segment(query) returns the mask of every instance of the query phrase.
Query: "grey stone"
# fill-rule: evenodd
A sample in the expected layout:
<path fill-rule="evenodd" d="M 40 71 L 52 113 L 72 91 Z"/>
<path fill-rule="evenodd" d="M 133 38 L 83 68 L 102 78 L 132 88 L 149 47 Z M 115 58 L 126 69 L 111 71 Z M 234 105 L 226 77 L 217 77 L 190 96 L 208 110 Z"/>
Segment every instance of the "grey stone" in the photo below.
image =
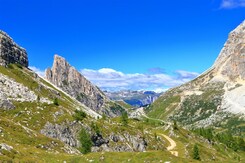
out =
<path fill-rule="evenodd" d="M 120 110 L 112 109 L 110 107 L 108 103 L 110 102 L 110 101 L 99 88 L 95 86 L 88 80 L 82 75 L 73 67 L 62 57 L 55 55 L 52 69 L 48 68 L 46 71 L 46 79 L 64 91 L 71 96 L 75 98 L 80 102 L 89 108 L 100 114 L 104 113 L 109 116 L 114 117 L 122 114 L 121 113 Z"/>
<path fill-rule="evenodd" d="M 79 144 L 77 138 L 76 140 L 76 135 L 80 127 L 75 123 L 71 123 L 67 124 L 64 123 L 60 125 L 58 124 L 52 124 L 48 122 L 47 122 L 43 129 L 41 130 L 41 134 L 42 134 L 48 137 L 58 139 L 68 145 L 72 147 L 78 147 Z"/>
<path fill-rule="evenodd" d="M 103 139 L 102 135 L 100 134 L 93 134 L 91 138 L 92 141 L 94 145 L 95 146 L 99 147 L 103 145 L 103 144 L 107 144 L 110 142 L 107 140 Z"/>
<path fill-rule="evenodd" d="M 0 105 L 4 106 L 5 108 L 9 108 L 9 109 L 13 108 L 10 101 L 17 101 L 22 102 L 26 101 L 31 102 L 36 101 L 37 97 L 36 94 L 27 87 L 22 84 L 17 82 L 13 79 L 0 73 Z"/>
<path fill-rule="evenodd" d="M 146 151 L 147 143 L 143 138 L 137 135 L 130 135 L 129 133 L 125 133 L 122 135 L 117 135 L 113 133 L 109 136 L 109 137 L 111 141 L 112 141 L 118 144 L 112 150 L 112 151 L 117 152 L 123 152 L 121 151 L 128 152 L 133 152 L 131 151 L 141 152 Z"/>
<path fill-rule="evenodd" d="M 119 137 L 116 135 L 110 135 L 110 139 L 114 142 L 118 142 L 119 141 Z"/>
<path fill-rule="evenodd" d="M 213 66 L 214 70 L 212 71 L 216 72 L 220 72 L 223 76 L 227 77 L 231 80 L 235 81 L 236 79 L 240 79 L 245 80 L 245 70 L 244 72 L 245 58 L 245 21 L 229 34 L 229 37 L 222 50 L 218 58 Z"/>
<path fill-rule="evenodd" d="M 26 50 L 16 44 L 10 36 L 4 32 L 0 30 L 0 65 L 2 66 L 6 66 L 9 64 L 13 64 L 17 63 L 25 67 L 28 67 L 28 63 L 29 64 Z"/>
<path fill-rule="evenodd" d="M 3 150 L 9 151 L 13 150 L 13 147 L 8 145 L 4 143 L 1 143 L 0 146 L 0 151 Z"/>
<path fill-rule="evenodd" d="M 12 102 L 8 101 L 10 100 L 2 99 L 4 100 L 0 99 L 0 109 L 6 110 L 10 110 L 15 109 L 15 107 Z"/>

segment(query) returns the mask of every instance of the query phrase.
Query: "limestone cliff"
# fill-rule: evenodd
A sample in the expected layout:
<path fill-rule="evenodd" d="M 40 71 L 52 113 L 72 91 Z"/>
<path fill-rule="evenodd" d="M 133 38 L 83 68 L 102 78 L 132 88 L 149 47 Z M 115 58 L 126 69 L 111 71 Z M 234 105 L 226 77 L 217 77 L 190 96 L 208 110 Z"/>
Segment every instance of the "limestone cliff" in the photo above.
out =
<path fill-rule="evenodd" d="M 114 107 L 109 104 L 112 103 L 103 93 L 99 88 L 95 86 L 83 76 L 73 67 L 63 58 L 57 55 L 55 55 L 54 60 L 53 67 L 46 70 L 46 78 L 52 83 L 57 86 L 70 95 L 75 98 L 86 106 L 90 108 L 100 114 L 104 113 L 109 116 L 113 116 L 120 115 L 122 110 L 113 108 Z"/>
<path fill-rule="evenodd" d="M 236 80 L 245 80 L 245 31 L 245 21 L 229 34 L 229 37 L 213 67 L 214 68 L 213 72 L 216 74 L 219 74 L 225 77 L 227 77 L 231 80 L 235 81 Z"/>
<path fill-rule="evenodd" d="M 26 50 L 17 45 L 10 36 L 9 36 L 4 32 L 0 30 L 0 65 L 3 66 L 7 66 L 8 64 L 12 64 L 16 63 L 20 64 L 25 67 L 28 67 L 28 59 L 27 55 Z"/>

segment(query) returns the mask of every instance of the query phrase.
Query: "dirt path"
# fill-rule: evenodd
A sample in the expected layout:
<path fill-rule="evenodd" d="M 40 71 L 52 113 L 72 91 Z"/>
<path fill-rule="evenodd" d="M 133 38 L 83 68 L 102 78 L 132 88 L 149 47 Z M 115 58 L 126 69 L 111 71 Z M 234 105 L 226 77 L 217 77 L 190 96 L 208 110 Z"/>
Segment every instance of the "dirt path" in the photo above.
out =
<path fill-rule="evenodd" d="M 176 147 L 176 142 L 172 139 L 166 135 L 162 134 L 161 135 L 170 142 L 170 146 L 167 147 L 167 149 L 169 152 L 177 157 L 178 157 L 178 151 L 176 151 L 172 150 Z"/>
<path fill-rule="evenodd" d="M 142 107 L 136 110 L 138 111 L 136 112 L 140 113 L 138 114 L 148 119 L 162 122 L 166 124 L 171 124 L 167 122 L 160 119 L 151 118 L 146 115 L 144 111 L 144 108 Z"/>
<path fill-rule="evenodd" d="M 175 141 L 166 135 L 164 134 L 159 134 L 169 141 L 170 144 L 171 145 L 167 147 L 167 150 L 173 155 L 177 157 L 178 157 L 179 154 L 178 151 L 174 151 L 174 147 L 175 149 L 176 147 L 177 146 Z M 141 109 L 140 107 L 137 111 L 139 114 L 140 115 L 146 118 L 162 122 L 170 126 L 171 124 L 160 119 L 156 119 L 148 117 L 145 113 L 143 109 L 143 106 Z"/>

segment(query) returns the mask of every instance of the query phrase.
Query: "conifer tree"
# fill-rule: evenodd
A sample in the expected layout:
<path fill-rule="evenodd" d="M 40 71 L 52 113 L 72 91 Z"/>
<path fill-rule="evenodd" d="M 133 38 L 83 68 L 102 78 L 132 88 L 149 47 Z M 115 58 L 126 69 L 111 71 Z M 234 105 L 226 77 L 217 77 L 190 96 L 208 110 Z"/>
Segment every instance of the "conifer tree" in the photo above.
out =
<path fill-rule="evenodd" d="M 128 124 L 128 116 L 127 112 L 123 112 L 121 117 L 121 121 L 124 126 L 127 126 Z"/>
<path fill-rule="evenodd" d="M 193 159 L 198 160 L 200 160 L 199 149 L 197 145 L 198 144 L 195 144 L 193 150 Z"/>
<path fill-rule="evenodd" d="M 79 137 L 81 145 L 80 149 L 81 153 L 86 154 L 91 152 L 92 142 L 91 138 L 89 134 L 86 130 L 82 128 L 82 130 L 80 132 Z"/>

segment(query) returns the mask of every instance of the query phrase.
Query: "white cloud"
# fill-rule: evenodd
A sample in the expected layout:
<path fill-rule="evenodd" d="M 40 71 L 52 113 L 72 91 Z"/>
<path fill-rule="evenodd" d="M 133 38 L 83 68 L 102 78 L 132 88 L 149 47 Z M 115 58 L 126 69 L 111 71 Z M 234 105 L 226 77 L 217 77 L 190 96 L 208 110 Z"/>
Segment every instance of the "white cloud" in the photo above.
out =
<path fill-rule="evenodd" d="M 245 7 L 245 0 L 222 0 L 222 2 L 220 8 L 225 9 L 229 9 L 241 7 Z"/>
<path fill-rule="evenodd" d="M 81 70 L 81 74 L 83 75 L 89 80 L 93 83 L 98 86 L 102 89 L 111 91 L 124 90 L 152 90 L 156 92 L 163 92 L 167 90 L 169 88 L 177 86 L 189 81 L 193 79 L 199 75 L 199 74 L 195 72 L 191 72 L 180 70 L 177 71 L 172 75 L 167 74 L 162 71 L 153 71 L 155 72 L 159 72 L 155 74 L 148 74 L 138 73 L 128 74 L 109 68 L 103 68 L 98 70 L 87 69 L 83 69 Z M 45 76 L 45 71 L 33 66 L 28 67 L 31 69 L 39 75 L 43 77 Z"/>
<path fill-rule="evenodd" d="M 176 71 L 174 75 L 169 75 L 164 73 L 152 74 L 144 74 L 138 73 L 130 74 L 126 74 L 116 70 L 108 68 L 104 68 L 97 70 L 85 69 L 81 70 L 81 72 L 87 79 L 91 81 L 96 85 L 103 89 L 112 91 L 125 89 L 138 90 L 155 90 L 159 92 L 165 91 L 168 88 L 180 85 L 198 76 L 198 73 L 193 72 L 189 72 L 180 70 Z"/>
<path fill-rule="evenodd" d="M 153 91 L 157 93 L 162 93 L 168 90 L 166 87 L 166 89 L 162 88 L 157 88 L 154 90 Z"/>
<path fill-rule="evenodd" d="M 29 68 L 35 72 L 40 76 L 44 77 L 45 75 L 45 71 L 35 67 L 36 66 L 29 66 Z"/>
<path fill-rule="evenodd" d="M 190 78 L 194 78 L 198 76 L 199 74 L 195 72 L 190 72 L 181 70 L 177 70 L 176 72 L 179 76 L 181 78 L 185 78 L 189 79 Z"/>

